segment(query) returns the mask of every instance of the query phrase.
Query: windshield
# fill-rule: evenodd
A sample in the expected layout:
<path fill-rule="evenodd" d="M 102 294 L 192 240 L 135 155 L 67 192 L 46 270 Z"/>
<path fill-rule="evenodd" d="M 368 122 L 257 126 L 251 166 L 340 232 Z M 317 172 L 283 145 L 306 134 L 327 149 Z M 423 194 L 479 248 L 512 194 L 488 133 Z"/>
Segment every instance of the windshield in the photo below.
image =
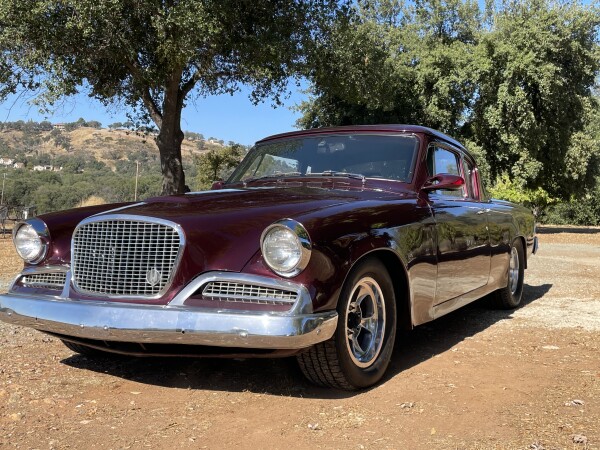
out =
<path fill-rule="evenodd" d="M 304 137 L 258 145 L 248 154 L 229 179 L 229 183 L 272 177 L 289 177 L 326 175 L 331 176 L 363 176 L 369 178 L 379 178 L 410 182 L 412 178 L 415 159 L 418 148 L 418 138 L 412 135 L 340 134 L 326 136 Z"/>

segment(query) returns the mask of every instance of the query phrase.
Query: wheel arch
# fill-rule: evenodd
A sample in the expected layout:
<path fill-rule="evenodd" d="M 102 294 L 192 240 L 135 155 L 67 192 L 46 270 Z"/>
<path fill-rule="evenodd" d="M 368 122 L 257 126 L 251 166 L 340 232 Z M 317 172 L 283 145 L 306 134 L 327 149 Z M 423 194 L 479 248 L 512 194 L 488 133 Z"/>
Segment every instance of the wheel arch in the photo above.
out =
<path fill-rule="evenodd" d="M 522 235 L 517 235 L 514 240 L 519 239 L 521 243 L 523 251 L 524 267 L 524 269 L 527 269 L 527 246 L 525 237 Z"/>

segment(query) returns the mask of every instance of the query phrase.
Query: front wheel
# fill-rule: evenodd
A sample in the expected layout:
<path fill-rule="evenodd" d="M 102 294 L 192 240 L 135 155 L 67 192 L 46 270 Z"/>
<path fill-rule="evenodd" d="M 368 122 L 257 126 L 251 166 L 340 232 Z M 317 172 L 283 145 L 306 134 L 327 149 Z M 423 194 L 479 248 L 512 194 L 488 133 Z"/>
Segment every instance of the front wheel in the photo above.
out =
<path fill-rule="evenodd" d="M 392 281 L 385 266 L 379 260 L 370 258 L 359 264 L 350 274 L 342 290 L 338 304 L 338 326 L 333 337 L 308 349 L 297 357 L 301 369 L 306 377 L 315 384 L 347 390 L 354 390 L 370 386 L 378 382 L 384 374 L 390 362 L 396 331 L 396 303 Z"/>
<path fill-rule="evenodd" d="M 523 293 L 524 275 L 524 251 L 521 239 L 517 238 L 512 244 L 509 256 L 508 273 L 508 282 L 507 286 L 494 292 L 492 298 L 494 306 L 500 309 L 515 309 L 521 302 Z"/>

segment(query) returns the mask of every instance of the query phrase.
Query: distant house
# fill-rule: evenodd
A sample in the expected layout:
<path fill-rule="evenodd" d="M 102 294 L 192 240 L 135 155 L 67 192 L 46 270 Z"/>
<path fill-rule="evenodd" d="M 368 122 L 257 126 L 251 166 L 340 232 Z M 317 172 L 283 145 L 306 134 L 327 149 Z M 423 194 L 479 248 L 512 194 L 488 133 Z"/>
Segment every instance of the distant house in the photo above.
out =
<path fill-rule="evenodd" d="M 55 129 L 57 129 L 63 131 L 65 130 L 65 123 L 54 123 L 56 124 L 52 124 L 52 128 Z"/>
<path fill-rule="evenodd" d="M 25 164 L 22 162 L 18 162 L 13 164 L 13 168 L 17 169 L 21 169 L 25 168 Z"/>
<path fill-rule="evenodd" d="M 0 165 L 9 166 L 13 165 L 14 161 L 13 159 L 5 157 L 0 157 Z"/>
<path fill-rule="evenodd" d="M 34 172 L 35 171 L 58 171 L 62 170 L 62 167 L 58 168 L 55 169 L 52 165 L 37 165 L 33 167 Z"/>

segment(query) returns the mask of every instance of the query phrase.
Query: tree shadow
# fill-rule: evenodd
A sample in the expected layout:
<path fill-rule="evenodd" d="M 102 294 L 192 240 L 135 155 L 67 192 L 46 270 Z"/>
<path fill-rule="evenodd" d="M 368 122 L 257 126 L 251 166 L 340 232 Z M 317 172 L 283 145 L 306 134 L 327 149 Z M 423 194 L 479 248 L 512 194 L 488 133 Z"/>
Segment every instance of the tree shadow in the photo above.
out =
<path fill-rule="evenodd" d="M 295 358 L 268 359 L 168 358 L 136 358 L 120 356 L 98 357 L 92 358 L 76 354 L 60 361 L 70 367 L 102 373 L 140 383 L 172 388 L 242 392 L 247 391 L 272 395 L 310 398 L 337 399 L 352 397 L 356 393 L 316 387 L 306 381 L 296 363 Z M 489 309 L 488 299 L 484 298 L 428 324 L 417 327 L 412 331 L 399 333 L 391 363 L 383 381 L 391 379 L 400 373 L 452 348 L 466 338 L 474 335 L 502 320 L 510 319 L 512 311 Z M 525 284 L 523 307 L 542 297 L 551 289 L 552 284 L 533 286 Z"/>

